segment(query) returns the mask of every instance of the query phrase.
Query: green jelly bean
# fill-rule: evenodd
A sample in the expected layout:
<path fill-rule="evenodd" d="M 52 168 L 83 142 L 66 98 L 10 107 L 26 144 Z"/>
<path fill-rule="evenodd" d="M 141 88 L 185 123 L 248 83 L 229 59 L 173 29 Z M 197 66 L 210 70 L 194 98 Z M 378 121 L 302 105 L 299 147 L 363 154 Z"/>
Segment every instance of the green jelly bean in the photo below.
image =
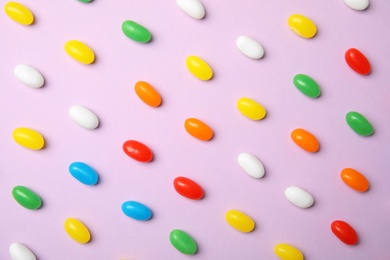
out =
<path fill-rule="evenodd" d="M 177 229 L 171 231 L 170 236 L 170 241 L 173 246 L 179 251 L 184 254 L 191 255 L 195 254 L 197 250 L 197 245 L 194 239 L 184 231 Z"/>
<path fill-rule="evenodd" d="M 152 36 L 149 30 L 133 21 L 127 20 L 122 23 L 122 30 L 125 35 L 129 38 L 137 42 L 145 43 L 150 41 Z"/>
<path fill-rule="evenodd" d="M 92 0 L 79 0 L 80 2 L 87 3 L 94 1 Z"/>
<path fill-rule="evenodd" d="M 28 209 L 34 210 L 40 208 L 42 204 L 42 200 L 41 199 L 36 193 L 26 187 L 22 186 L 15 186 L 12 191 L 12 194 L 15 200 L 22 206 Z"/>
<path fill-rule="evenodd" d="M 347 113 L 346 118 L 346 120 L 349 126 L 358 134 L 362 136 L 369 136 L 373 134 L 374 130 L 373 126 L 371 124 L 364 116 L 357 112 L 352 111 L 352 112 Z"/>
<path fill-rule="evenodd" d="M 320 88 L 316 82 L 315 80 L 314 80 L 310 77 L 304 74 L 298 74 L 294 76 L 293 81 L 294 84 L 298 90 L 299 90 L 305 95 L 311 98 L 317 98 L 320 94 L 321 93 Z"/>

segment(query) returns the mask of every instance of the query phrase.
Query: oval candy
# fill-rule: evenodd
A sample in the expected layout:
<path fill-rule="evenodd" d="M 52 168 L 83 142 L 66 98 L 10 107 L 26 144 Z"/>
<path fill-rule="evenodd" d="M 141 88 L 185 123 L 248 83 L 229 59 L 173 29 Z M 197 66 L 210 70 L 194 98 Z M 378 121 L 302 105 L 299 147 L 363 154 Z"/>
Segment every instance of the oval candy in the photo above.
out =
<path fill-rule="evenodd" d="M 90 241 L 91 237 L 90 233 L 87 227 L 79 220 L 75 218 L 67 218 L 64 223 L 64 228 L 67 234 L 74 240 L 82 244 L 88 243 Z"/>
<path fill-rule="evenodd" d="M 297 89 L 305 95 L 311 98 L 316 98 L 321 95 L 319 94 L 321 93 L 320 88 L 315 80 L 308 76 L 304 74 L 298 74 L 294 76 L 293 81 L 293 82 Z"/>
<path fill-rule="evenodd" d="M 80 2 L 87 3 L 94 1 L 92 0 L 79 0 Z"/>
<path fill-rule="evenodd" d="M 308 192 L 298 187 L 293 186 L 289 187 L 285 190 L 285 195 L 288 201 L 289 201 L 293 204 L 301 208 L 308 208 L 312 206 L 314 202 L 314 199 L 312 195 Z"/>
<path fill-rule="evenodd" d="M 245 233 L 250 232 L 254 229 L 255 225 L 254 220 L 244 213 L 238 210 L 230 210 L 226 213 L 225 217 L 228 224 L 237 230 Z"/>
<path fill-rule="evenodd" d="M 263 165 L 253 154 L 247 153 L 242 153 L 238 156 L 237 160 L 240 167 L 250 176 L 256 178 L 261 178 L 265 175 L 265 170 Z"/>
<path fill-rule="evenodd" d="M 153 107 L 159 107 L 162 101 L 160 94 L 148 83 L 143 81 L 138 81 L 135 85 L 135 91 L 139 98 L 146 104 Z"/>
<path fill-rule="evenodd" d="M 344 0 L 345 4 L 349 7 L 355 10 L 364 10 L 368 8 L 369 4 L 369 0 Z"/>
<path fill-rule="evenodd" d="M 15 186 L 12 191 L 12 194 L 15 200 L 22 206 L 28 209 L 33 210 L 39 209 L 41 207 L 42 203 L 40 196 L 33 191 L 26 187 L 22 186 Z"/>
<path fill-rule="evenodd" d="M 26 148 L 34 150 L 39 150 L 43 148 L 45 143 L 43 136 L 38 132 L 32 129 L 23 127 L 21 127 L 15 129 L 12 134 L 14 141 L 20 145 Z"/>
<path fill-rule="evenodd" d="M 67 42 L 66 43 L 64 47 L 65 51 L 68 55 L 81 63 L 85 64 L 89 64 L 93 63 L 95 59 L 95 55 L 92 49 L 84 43 L 80 41 L 76 40 L 71 40 Z"/>
<path fill-rule="evenodd" d="M 344 243 L 348 245 L 354 245 L 358 243 L 358 236 L 356 232 L 349 224 L 344 221 L 340 220 L 337 220 L 332 222 L 331 227 L 332 232 L 334 233 L 337 238 L 338 238 Z"/>
<path fill-rule="evenodd" d="M 150 41 L 152 36 L 149 30 L 144 27 L 141 25 L 135 22 L 130 20 L 127 20 L 122 23 L 122 31 L 128 38 L 141 43 L 146 43 Z"/>
<path fill-rule="evenodd" d="M 240 51 L 243 54 L 248 57 L 252 59 L 259 59 L 263 57 L 265 52 L 263 47 L 259 42 L 252 38 L 248 36 L 242 35 L 237 38 L 236 43 L 237 47 Z"/>
<path fill-rule="evenodd" d="M 288 24 L 291 30 L 298 35 L 304 38 L 311 38 L 315 36 L 317 32 L 317 28 L 315 24 L 312 20 L 307 17 L 300 14 L 292 14 L 288 19 Z"/>
<path fill-rule="evenodd" d="M 172 245 L 180 252 L 187 255 L 192 255 L 196 253 L 197 249 L 197 245 L 194 239 L 187 233 L 183 231 L 178 229 L 175 229 L 170 232 L 169 238 Z"/>
<path fill-rule="evenodd" d="M 369 187 L 369 183 L 367 179 L 366 179 L 364 175 L 354 169 L 350 168 L 344 168 L 341 172 L 341 178 L 345 184 L 346 184 L 353 189 L 359 192 L 363 192 L 367 191 Z"/>
<path fill-rule="evenodd" d="M 80 182 L 86 185 L 95 185 L 98 181 L 98 174 L 93 168 L 86 164 L 82 162 L 74 162 L 69 165 L 69 171 L 72 176 Z"/>
<path fill-rule="evenodd" d="M 350 112 L 346 114 L 346 119 L 347 123 L 351 128 L 354 132 L 362 136 L 369 136 L 373 134 L 374 133 L 374 129 L 370 122 L 361 114 L 357 112 L 353 111 Z"/>
<path fill-rule="evenodd" d="M 185 126 L 186 131 L 191 135 L 196 138 L 203 141 L 207 141 L 211 140 L 214 134 L 213 135 L 213 130 L 206 124 L 200 120 L 195 118 L 188 118 L 185 122 L 184 126 Z"/>
<path fill-rule="evenodd" d="M 301 251 L 295 247 L 289 244 L 283 243 L 279 243 L 274 247 L 274 251 L 278 258 L 282 260 L 302 260 L 305 258 L 304 257 Z"/>
<path fill-rule="evenodd" d="M 206 61 L 196 56 L 188 56 L 186 60 L 186 66 L 189 71 L 196 77 L 201 80 L 202 80 L 206 81 L 211 79 L 213 75 L 213 72 L 211 68 Z"/>
<path fill-rule="evenodd" d="M 125 153 L 130 157 L 140 162 L 148 162 L 152 161 L 153 158 L 153 154 L 151 150 L 147 146 L 140 142 L 133 140 L 129 140 L 125 142 L 124 143 L 122 147 Z"/>
<path fill-rule="evenodd" d="M 32 67 L 28 65 L 20 64 L 21 65 L 17 65 L 14 69 L 14 74 L 18 80 L 19 80 L 24 84 L 32 88 L 39 88 L 43 86 L 44 84 L 44 79 L 42 75 L 39 71 Z"/>
<path fill-rule="evenodd" d="M 371 66 L 369 61 L 363 53 L 362 53 L 358 50 L 354 48 L 351 48 L 347 50 L 345 54 L 345 58 L 346 62 L 350 68 L 356 72 L 361 75 L 366 75 L 370 73 L 371 71 Z"/>
<path fill-rule="evenodd" d="M 34 17 L 31 11 L 25 6 L 19 3 L 15 2 L 7 2 L 4 8 L 6 14 L 13 20 L 23 25 L 31 25 L 34 21 Z"/>
<path fill-rule="evenodd" d="M 152 216 L 152 211 L 146 206 L 145 205 L 135 201 L 127 201 L 122 204 L 122 210 L 125 215 L 136 220 L 144 221 L 149 220 Z"/>
<path fill-rule="evenodd" d="M 201 186 L 192 180 L 188 178 L 180 176 L 180 177 L 175 178 L 173 182 L 175 190 L 181 195 L 187 198 L 194 200 L 198 200 L 202 198 L 203 198 L 204 192 Z"/>
<path fill-rule="evenodd" d="M 24 245 L 20 243 L 12 243 L 9 248 L 9 253 L 12 260 L 36 260 L 36 256 L 34 254 L 29 248 Z"/>
<path fill-rule="evenodd" d="M 262 105 L 255 101 L 249 98 L 245 97 L 241 98 L 237 101 L 237 107 L 240 112 L 246 117 L 252 120 L 259 120 L 263 119 L 266 115 L 266 111 L 264 107 Z"/>
<path fill-rule="evenodd" d="M 202 19 L 205 15 L 205 11 L 204 7 L 200 1 L 198 0 L 176 0 L 176 2 L 180 9 L 193 18 L 198 19 Z"/>
<path fill-rule="evenodd" d="M 299 128 L 296 129 L 291 132 L 291 137 L 294 142 L 303 149 L 309 152 L 313 153 L 318 151 L 319 149 L 319 143 L 317 139 L 314 135 L 307 131 L 303 129 Z"/>
<path fill-rule="evenodd" d="M 69 108 L 69 115 L 74 122 L 75 122 L 82 127 L 88 129 L 96 129 L 99 125 L 99 120 L 95 113 L 92 112 L 92 111 L 85 107 L 80 105 L 75 105 Z"/>

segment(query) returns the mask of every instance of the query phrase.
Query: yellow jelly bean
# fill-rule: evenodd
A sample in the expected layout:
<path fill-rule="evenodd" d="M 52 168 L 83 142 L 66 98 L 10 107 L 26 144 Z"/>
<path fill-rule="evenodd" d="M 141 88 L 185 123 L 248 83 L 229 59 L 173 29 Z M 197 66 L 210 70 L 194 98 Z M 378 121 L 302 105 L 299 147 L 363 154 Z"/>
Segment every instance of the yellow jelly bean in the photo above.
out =
<path fill-rule="evenodd" d="M 94 53 L 92 49 L 82 42 L 77 40 L 69 40 L 65 45 L 65 50 L 67 54 L 76 60 L 84 64 L 90 64 L 94 62 L 95 57 Z"/>
<path fill-rule="evenodd" d="M 243 97 L 244 98 L 240 98 L 237 102 L 237 107 L 240 112 L 245 116 L 250 119 L 255 120 L 260 120 L 264 118 L 266 114 L 266 110 L 265 109 L 262 105 L 255 101 L 249 98 Z"/>
<path fill-rule="evenodd" d="M 87 227 L 79 220 L 75 218 L 69 218 L 65 220 L 64 226 L 65 230 L 70 237 L 74 240 L 80 243 L 84 244 L 89 242 L 91 237 L 90 233 Z"/>
<path fill-rule="evenodd" d="M 34 150 L 39 150 L 43 148 L 44 146 L 44 139 L 42 135 L 38 132 L 32 129 L 21 127 L 22 128 L 17 128 L 13 131 L 12 135 L 15 142 L 24 147 Z"/>
<path fill-rule="evenodd" d="M 294 32 L 298 35 L 304 38 L 310 38 L 314 37 L 317 31 L 317 28 L 314 22 L 310 19 L 302 15 L 298 14 L 292 14 L 288 19 L 288 24 L 291 30 Z"/>
<path fill-rule="evenodd" d="M 33 23 L 34 19 L 34 17 L 32 13 L 28 8 L 21 4 L 16 2 L 9 2 L 5 5 L 4 10 L 9 17 L 15 21 L 21 24 L 25 25 L 29 25 Z"/>
<path fill-rule="evenodd" d="M 275 246 L 274 249 L 275 254 L 282 260 L 302 260 L 305 258 L 304 257 L 301 251 L 298 249 L 288 244 L 280 243 Z"/>
<path fill-rule="evenodd" d="M 249 216 L 242 212 L 238 210 L 230 210 L 226 213 L 225 217 L 228 224 L 239 231 L 247 233 L 247 232 L 251 232 L 254 229 L 255 225 L 254 221 Z"/>
<path fill-rule="evenodd" d="M 186 60 L 186 64 L 187 68 L 193 75 L 201 80 L 208 80 L 212 78 L 213 74 L 213 72 L 210 66 L 202 59 L 196 56 L 188 56 Z"/>

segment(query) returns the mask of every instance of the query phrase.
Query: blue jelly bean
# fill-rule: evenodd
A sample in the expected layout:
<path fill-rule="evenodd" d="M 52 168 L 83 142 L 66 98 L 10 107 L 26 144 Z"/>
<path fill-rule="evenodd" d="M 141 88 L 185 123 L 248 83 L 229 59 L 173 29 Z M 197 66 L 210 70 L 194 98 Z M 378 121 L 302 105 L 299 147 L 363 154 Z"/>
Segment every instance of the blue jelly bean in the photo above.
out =
<path fill-rule="evenodd" d="M 142 221 L 146 221 L 152 217 L 152 211 L 146 206 L 138 202 L 134 201 L 127 201 L 122 204 L 122 210 L 125 215 L 131 218 Z"/>
<path fill-rule="evenodd" d="M 98 173 L 92 168 L 88 165 L 82 162 L 73 162 L 69 167 L 69 171 L 72 176 L 76 179 L 82 183 L 86 185 L 95 185 L 98 181 Z"/>

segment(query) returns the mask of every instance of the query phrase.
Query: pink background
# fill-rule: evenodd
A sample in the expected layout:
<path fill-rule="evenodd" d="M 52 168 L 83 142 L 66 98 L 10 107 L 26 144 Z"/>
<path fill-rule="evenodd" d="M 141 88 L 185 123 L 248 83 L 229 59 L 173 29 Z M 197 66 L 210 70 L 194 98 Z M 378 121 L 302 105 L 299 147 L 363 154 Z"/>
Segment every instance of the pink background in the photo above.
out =
<path fill-rule="evenodd" d="M 0 259 L 9 259 L 8 248 L 13 241 L 25 244 L 41 259 L 277 259 L 272 250 L 277 243 L 288 243 L 300 249 L 308 259 L 390 259 L 390 191 L 389 187 L 390 151 L 389 83 L 390 53 L 389 20 L 390 2 L 386 0 L 372 0 L 369 9 L 359 12 L 348 8 L 342 1 L 302 0 L 263 1 L 259 0 L 225 1 L 202 0 L 206 10 L 205 20 L 194 20 L 181 11 L 174 0 L 112 1 L 97 0 L 88 4 L 75 1 L 22 1 L 34 13 L 36 21 L 32 26 L 21 26 L 0 12 L 0 74 L 1 78 L 0 113 Z M 13 129 L 23 126 L 42 132 L 47 144 L 44 150 L 31 151 L 16 144 L 11 137 Z M 38 69 L 45 76 L 46 84 L 42 89 L 31 89 L 19 82 L 12 73 L 17 64 L 28 64 Z M 75 104 L 87 106 L 99 116 L 101 124 L 97 130 L 86 130 L 75 124 L 68 115 L 68 109 Z M 83 65 L 69 57 L 63 50 L 65 42 L 72 39 L 83 41 L 96 52 L 96 64 Z M 287 18 L 294 13 L 306 15 L 316 23 L 319 32 L 310 40 L 296 36 L 287 26 Z M 205 190 L 205 198 L 199 201 L 191 201 L 177 194 L 171 181 L 177 176 L 186 176 L 200 184 Z M 27 210 L 16 203 L 11 194 L 12 187 L 23 184 L 38 193 L 43 200 L 42 208 L 35 211 Z M 240 152 L 253 152 L 263 163 L 267 172 L 263 179 L 254 179 L 245 174 L 235 161 Z M 195 256 L 184 256 L 169 243 L 169 232 L 176 228 L 184 230 L 196 240 L 199 249 Z M 98 171 L 100 178 L 98 185 L 89 187 L 78 182 L 68 173 L 68 165 L 75 161 L 85 162 Z M 344 60 L 344 52 L 351 47 L 361 50 L 372 63 L 372 74 L 361 77 L 349 68 Z M 123 142 L 130 139 L 137 140 L 149 146 L 156 156 L 152 163 L 139 163 L 126 156 L 122 150 Z M 63 223 L 68 216 L 78 218 L 90 229 L 93 241 L 84 245 L 76 243 L 64 232 Z M 309 154 L 294 144 L 290 138 L 291 130 L 299 127 L 309 130 L 319 139 L 321 146 L 319 153 Z M 370 190 L 362 195 L 346 186 L 339 177 L 341 170 L 349 166 L 363 173 L 370 181 Z M 253 217 L 257 228 L 249 234 L 240 233 L 225 222 L 224 215 L 229 209 L 238 209 Z M 234 45 L 239 35 L 248 35 L 258 40 L 265 48 L 265 58 L 256 61 L 243 56 Z M 236 108 L 236 100 L 245 96 L 256 100 L 267 109 L 267 117 L 260 121 L 252 121 L 242 116 Z M 353 226 L 359 235 L 359 245 L 347 247 L 331 233 L 330 223 L 338 219 L 345 220 Z M 214 129 L 215 137 L 209 142 L 202 142 L 185 133 L 184 120 L 190 117 L 200 118 Z M 204 83 L 189 73 L 184 64 L 188 55 L 197 55 L 209 63 L 215 74 L 212 80 Z M 136 43 L 122 35 L 121 25 L 124 20 L 133 20 L 147 27 L 153 35 L 153 40 L 146 44 Z M 345 122 L 345 113 L 355 110 L 365 115 L 375 128 L 374 136 L 362 137 L 353 132 Z M 163 97 L 162 107 L 152 108 L 144 104 L 134 93 L 134 84 L 140 80 L 148 81 Z M 314 100 L 303 95 L 292 84 L 292 76 L 299 73 L 311 75 L 321 87 L 322 95 Z M 300 186 L 315 197 L 315 205 L 308 209 L 299 209 L 284 198 L 284 190 L 289 186 Z M 134 199 L 152 208 L 153 218 L 141 223 L 122 214 L 121 203 Z M 2 7 L 8 1 L 0 0 Z"/>

